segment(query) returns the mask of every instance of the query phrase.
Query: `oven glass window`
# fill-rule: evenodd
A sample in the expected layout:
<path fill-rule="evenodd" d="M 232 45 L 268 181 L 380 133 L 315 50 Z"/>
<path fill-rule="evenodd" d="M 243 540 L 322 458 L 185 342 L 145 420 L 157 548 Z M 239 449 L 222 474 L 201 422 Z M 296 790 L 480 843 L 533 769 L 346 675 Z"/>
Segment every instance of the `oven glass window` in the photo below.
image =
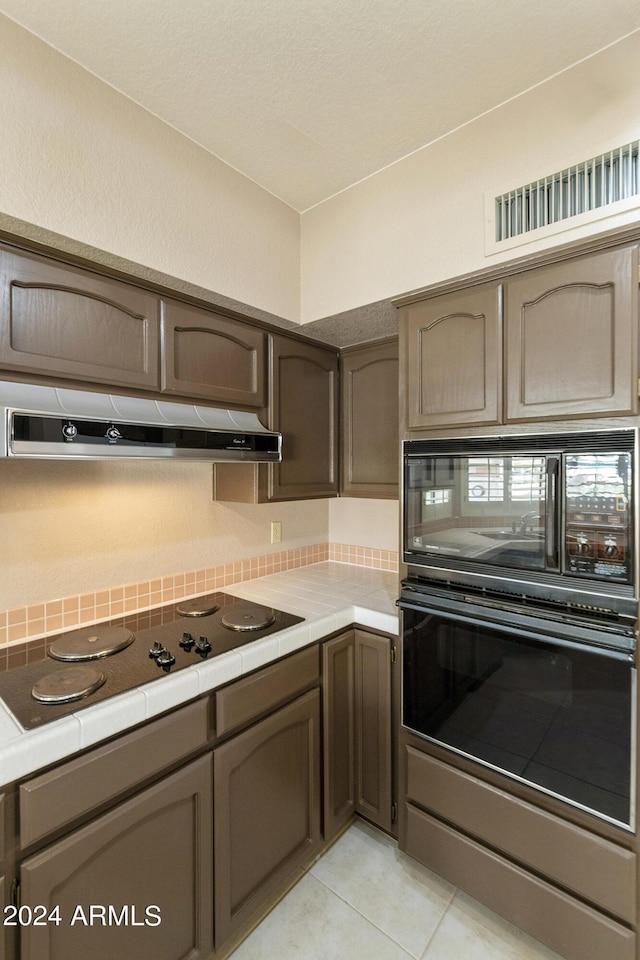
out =
<path fill-rule="evenodd" d="M 448 616 L 410 609 L 404 611 L 403 724 L 418 734 L 625 826 L 630 825 L 631 736 L 632 700 L 635 672 L 627 660 L 610 657 L 588 646 L 570 647 L 512 633 L 506 628 L 456 620 Z"/>

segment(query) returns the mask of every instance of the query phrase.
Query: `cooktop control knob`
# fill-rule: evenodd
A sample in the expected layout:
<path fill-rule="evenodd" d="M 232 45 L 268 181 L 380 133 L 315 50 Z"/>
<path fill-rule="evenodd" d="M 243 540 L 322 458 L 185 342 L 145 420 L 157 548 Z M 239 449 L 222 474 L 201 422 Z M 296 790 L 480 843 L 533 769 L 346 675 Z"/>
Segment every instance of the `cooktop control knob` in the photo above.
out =
<path fill-rule="evenodd" d="M 179 642 L 179 646 L 185 650 L 189 651 L 194 647 L 195 641 L 192 636 L 189 632 L 183 632 L 182 638 Z"/>
<path fill-rule="evenodd" d="M 173 664 L 175 664 L 175 658 L 171 652 L 167 649 L 163 649 L 156 659 L 157 665 L 163 669 L 163 670 L 168 671 Z"/>
<path fill-rule="evenodd" d="M 196 652 L 201 656 L 206 657 L 212 649 L 212 647 L 207 637 L 205 636 L 200 636 L 197 642 L 196 647 Z"/>
<path fill-rule="evenodd" d="M 154 641 L 152 646 L 149 651 L 149 656 L 152 658 L 157 660 L 164 651 L 164 645 L 159 641 Z"/>

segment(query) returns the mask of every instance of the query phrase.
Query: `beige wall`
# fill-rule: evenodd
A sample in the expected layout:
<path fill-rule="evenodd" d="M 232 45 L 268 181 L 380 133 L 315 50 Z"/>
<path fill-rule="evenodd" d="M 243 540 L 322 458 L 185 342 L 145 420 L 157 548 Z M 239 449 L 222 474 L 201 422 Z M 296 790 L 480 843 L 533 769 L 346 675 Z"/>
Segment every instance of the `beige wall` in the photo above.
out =
<path fill-rule="evenodd" d="M 221 504 L 212 502 L 212 465 L 147 461 L 134 463 L 15 461 L 0 461 L 0 610 L 253 557 L 276 551 L 328 541 L 329 509 L 327 500 L 266 505 Z M 283 521 L 283 543 L 277 547 L 270 544 L 270 520 Z"/>
<path fill-rule="evenodd" d="M 329 542 L 347 544 L 393 551 L 398 551 L 399 523 L 398 500 L 381 500 L 338 498 L 329 502 Z"/>
<path fill-rule="evenodd" d="M 484 253 L 484 191 L 511 188 L 613 147 L 640 137 L 640 32 L 488 114 L 309 211 L 302 215 L 301 258 L 303 322 L 354 308 L 485 267 L 496 260 Z M 585 229 L 566 231 L 554 239 L 508 251 L 500 259 L 508 259 L 640 218 L 637 213 L 601 222 Z"/>
<path fill-rule="evenodd" d="M 203 464 L 152 462 L 61 462 L 0 460 L 0 610 L 16 607 L 253 557 L 328 541 L 392 551 L 398 550 L 398 502 L 340 498 L 258 505 L 248 505 L 212 502 L 212 466 Z M 283 538 L 280 546 L 270 545 L 270 521 L 282 520 Z"/>
<path fill-rule="evenodd" d="M 0 212 L 294 321 L 299 320 L 299 216 L 295 211 L 0 14 L 0 171 Z"/>

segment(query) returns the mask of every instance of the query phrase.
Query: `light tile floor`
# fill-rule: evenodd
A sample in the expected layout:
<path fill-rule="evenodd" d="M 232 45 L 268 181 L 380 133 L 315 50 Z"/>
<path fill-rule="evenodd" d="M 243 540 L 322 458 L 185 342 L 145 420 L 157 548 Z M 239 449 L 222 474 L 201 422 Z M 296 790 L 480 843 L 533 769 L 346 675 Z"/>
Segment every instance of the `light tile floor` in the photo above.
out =
<path fill-rule="evenodd" d="M 562 960 L 559 955 L 540 944 L 398 850 L 394 841 L 359 820 L 340 838 L 233 954 L 233 960 L 403 960 Z"/>

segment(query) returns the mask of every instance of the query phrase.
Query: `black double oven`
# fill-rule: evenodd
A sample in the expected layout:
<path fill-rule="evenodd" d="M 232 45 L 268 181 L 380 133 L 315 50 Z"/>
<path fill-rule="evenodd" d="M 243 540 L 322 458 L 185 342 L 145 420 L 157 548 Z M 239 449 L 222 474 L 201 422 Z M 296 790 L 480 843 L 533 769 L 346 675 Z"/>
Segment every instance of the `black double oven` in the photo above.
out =
<path fill-rule="evenodd" d="M 399 601 L 403 624 L 403 726 L 414 734 L 627 830 L 635 829 L 637 565 L 637 430 L 633 429 L 521 436 L 405 441 L 403 455 L 403 554 L 408 570 Z"/>

